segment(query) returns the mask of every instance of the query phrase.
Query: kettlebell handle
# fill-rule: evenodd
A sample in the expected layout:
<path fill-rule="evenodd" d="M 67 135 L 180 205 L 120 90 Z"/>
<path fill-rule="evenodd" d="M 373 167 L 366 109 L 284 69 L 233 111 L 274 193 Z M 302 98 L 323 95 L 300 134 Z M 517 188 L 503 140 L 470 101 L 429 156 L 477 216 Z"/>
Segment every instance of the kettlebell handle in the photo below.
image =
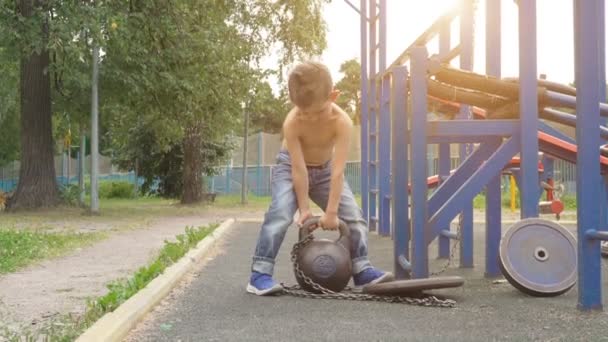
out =
<path fill-rule="evenodd" d="M 305 221 L 300 228 L 299 233 L 299 238 L 300 242 L 303 239 L 315 229 L 319 227 L 320 216 L 313 216 Z M 339 219 L 339 225 L 338 229 L 340 233 L 340 238 L 344 237 L 350 238 L 350 232 L 346 224 L 343 220 Z"/>

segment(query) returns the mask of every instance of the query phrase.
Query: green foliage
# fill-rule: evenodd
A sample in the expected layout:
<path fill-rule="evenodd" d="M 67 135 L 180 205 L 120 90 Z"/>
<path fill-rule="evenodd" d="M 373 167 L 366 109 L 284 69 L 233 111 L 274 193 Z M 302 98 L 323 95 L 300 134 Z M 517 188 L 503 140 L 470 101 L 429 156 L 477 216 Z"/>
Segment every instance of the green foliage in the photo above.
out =
<path fill-rule="evenodd" d="M 52 105 L 55 121 L 53 134 L 58 148 L 67 132 L 71 132 L 73 145 L 77 144 L 79 126 L 88 125 L 90 108 L 91 54 L 94 45 L 102 48 L 100 71 L 100 151 L 115 158 L 132 171 L 138 163 L 140 174 L 150 175 L 149 179 L 165 177 L 170 171 L 162 166 L 188 163 L 181 157 L 185 136 L 194 136 L 201 141 L 201 169 L 212 169 L 230 151 L 225 139 L 240 131 L 242 124 L 242 105 L 248 103 L 251 112 L 258 111 L 261 117 L 254 125 L 276 127 L 285 112 L 283 103 L 272 95 L 265 79 L 268 74 L 282 75 L 283 68 L 294 60 L 320 54 L 325 46 L 325 29 L 321 9 L 328 0 L 288 0 L 271 2 L 266 0 L 136 1 L 109 0 L 101 2 L 42 1 L 27 18 L 17 13 L 20 1 L 0 1 L 0 71 L 9 77 L 0 84 L 0 122 L 10 118 L 3 127 L 14 135 L 0 134 L 1 138 L 15 143 L 18 132 L 7 123 L 18 123 L 18 115 L 8 116 L 4 111 L 17 112 L 18 64 L 22 56 L 48 49 L 51 59 L 49 68 L 52 84 Z M 259 62 L 271 52 L 279 52 L 277 70 L 264 70 Z M 1 140 L 0 163 L 18 156 L 18 150 Z M 181 179 L 182 165 L 171 170 L 171 179 Z M 150 139 L 148 144 L 138 144 L 143 131 Z M 150 160 L 150 155 L 165 156 L 155 163 Z M 48 24 L 48 36 L 40 33 Z"/>
<path fill-rule="evenodd" d="M 261 131 L 273 134 L 281 132 L 283 121 L 285 117 L 290 109 L 289 101 L 287 95 L 283 92 L 278 98 L 273 94 L 270 85 L 264 82 L 254 89 L 251 103 L 248 109 L 250 113 L 250 132 Z"/>
<path fill-rule="evenodd" d="M 2 81 L 0 81 L 0 167 L 19 158 L 20 142 L 19 134 L 20 128 L 20 120 L 18 108 L 18 87 L 19 71 L 17 62 L 11 59 L 12 54 L 4 47 L 0 44 L 0 73 L 2 76 Z"/>
<path fill-rule="evenodd" d="M 0 116 L 0 167 L 1 167 L 19 158 L 20 145 L 19 130 L 20 132 L 19 117 L 17 111 L 11 111 L 4 117 Z"/>
<path fill-rule="evenodd" d="M 133 144 L 129 145 L 124 154 L 115 154 L 115 161 L 120 168 L 134 170 L 137 162 L 138 175 L 145 179 L 140 191 L 145 194 L 158 195 L 168 198 L 178 198 L 182 192 L 183 148 L 182 144 L 178 142 L 173 144 L 168 148 L 159 144 L 151 130 L 142 127 L 138 129 L 131 130 Z M 214 166 L 225 161 L 234 146 L 227 135 L 223 140 L 211 141 L 203 141 L 200 152 L 202 165 L 201 172 L 208 175 L 216 174 L 217 170 Z M 157 190 L 152 189 L 156 185 Z"/>
<path fill-rule="evenodd" d="M 60 195 L 62 200 L 65 204 L 70 206 L 74 206 L 78 205 L 80 190 L 78 185 L 76 184 L 70 184 L 66 185 L 61 185 L 60 188 Z"/>
<path fill-rule="evenodd" d="M 4 273 L 13 272 L 24 266 L 29 264 L 34 261 L 49 257 L 57 256 L 67 251 L 83 245 L 89 244 L 99 239 L 101 235 L 92 233 L 50 233 L 42 231 L 32 231 L 22 230 L 4 229 L 0 231 L 0 274 Z"/>
<path fill-rule="evenodd" d="M 340 72 L 344 74 L 343 78 L 337 82 L 335 88 L 340 91 L 340 95 L 337 100 L 336 103 L 352 117 L 355 124 L 360 123 L 360 114 L 361 110 L 360 97 L 359 93 L 361 84 L 360 75 L 360 63 L 354 59 L 343 62 L 340 68 Z"/>
<path fill-rule="evenodd" d="M 134 184 L 129 182 L 123 181 L 113 181 L 109 182 L 101 182 L 99 189 L 99 198 L 115 198 L 126 199 L 135 198 L 136 194 L 135 188 Z"/>
<path fill-rule="evenodd" d="M 178 235 L 175 242 L 166 241 L 158 256 L 150 265 L 140 268 L 130 279 L 115 281 L 108 285 L 109 293 L 89 303 L 86 314 L 85 321 L 89 322 L 93 322 L 100 318 L 106 313 L 114 311 L 120 305 L 146 286 L 150 282 L 182 257 L 199 242 L 214 230 L 218 226 L 214 224 L 209 226 L 194 228 L 186 227 L 185 234 Z"/>
<path fill-rule="evenodd" d="M 107 285 L 109 292 L 105 295 L 88 301 L 86 311 L 83 317 L 76 319 L 69 316 L 60 317 L 46 326 L 38 327 L 35 332 L 31 331 L 31 327 L 27 327 L 16 334 L 8 331 L 0 333 L 0 337 L 10 341 L 21 341 L 24 336 L 30 341 L 44 340 L 57 341 L 74 341 L 87 329 L 106 314 L 113 311 L 147 285 L 159 275 L 180 259 L 193 248 L 203 239 L 217 228 L 217 223 L 207 226 L 195 228 L 186 227 L 185 234 L 178 235 L 175 242 L 166 241 L 155 260 L 148 265 L 137 270 L 131 278 L 118 280 Z M 2 239 L 0 234 L 0 244 Z"/>

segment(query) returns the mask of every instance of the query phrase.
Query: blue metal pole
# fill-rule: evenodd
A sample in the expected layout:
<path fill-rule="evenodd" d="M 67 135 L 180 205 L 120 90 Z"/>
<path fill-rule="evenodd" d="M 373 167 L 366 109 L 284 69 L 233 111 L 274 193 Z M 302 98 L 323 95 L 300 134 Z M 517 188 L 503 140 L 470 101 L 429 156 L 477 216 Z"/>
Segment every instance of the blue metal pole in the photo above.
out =
<path fill-rule="evenodd" d="M 398 67 L 393 70 L 392 106 L 392 119 L 393 123 L 392 142 L 393 147 L 392 152 L 393 187 L 392 191 L 393 195 L 393 218 L 394 268 L 396 279 L 403 279 L 408 277 L 409 271 L 404 269 L 400 262 L 400 258 L 409 262 L 410 258 L 409 248 L 410 236 L 409 204 L 408 183 L 409 179 L 408 166 L 408 151 L 409 133 L 407 121 L 407 83 L 408 71 L 406 66 Z"/>
<path fill-rule="evenodd" d="M 439 146 L 439 169 L 438 173 L 440 180 L 440 184 L 444 182 L 449 177 L 450 173 L 451 163 L 450 144 L 442 143 Z M 439 52 L 440 58 L 445 57 L 450 51 L 451 44 L 450 26 L 450 22 L 446 20 L 441 27 L 439 38 Z M 438 239 L 438 259 L 447 259 L 450 255 L 450 240 L 447 236 L 440 235 Z M 450 231 L 450 224 L 447 227 L 441 228 Z M 429 213 L 431 216 L 433 213 Z"/>
<path fill-rule="evenodd" d="M 520 181 L 521 211 L 521 218 L 538 217 L 538 140 L 538 129 L 537 66 L 536 21 L 536 0 L 519 0 L 519 67 L 520 89 L 519 94 L 521 119 L 521 177 Z"/>
<path fill-rule="evenodd" d="M 501 174 L 499 173 L 486 185 L 486 222 L 485 277 L 490 278 L 501 276 L 501 272 L 498 263 L 499 244 L 500 244 L 502 226 L 501 197 Z M 486 5 L 486 73 L 491 76 L 501 78 L 501 0 L 487 0 Z"/>
<path fill-rule="evenodd" d="M 262 159 L 263 143 L 263 133 L 259 131 L 258 136 L 258 149 L 257 158 L 256 179 L 256 183 L 255 192 L 257 196 L 261 195 L 261 163 Z"/>
<path fill-rule="evenodd" d="M 571 114 L 559 111 L 554 109 L 548 108 L 544 108 L 540 113 L 540 117 L 544 119 L 556 122 L 567 126 L 576 127 L 576 115 Z M 602 138 L 608 140 L 608 128 L 604 125 L 600 125 L 600 134 Z M 602 90 L 600 86 L 600 94 Z"/>
<path fill-rule="evenodd" d="M 368 30 L 367 11 L 367 0 L 360 0 L 360 7 L 361 54 L 361 112 L 361 160 L 360 164 L 361 174 L 361 191 L 362 209 L 365 221 L 369 223 L 369 211 L 368 200 L 369 192 L 368 163 L 368 141 L 369 137 L 368 124 L 368 81 L 368 42 L 367 34 Z"/>
<path fill-rule="evenodd" d="M 391 80 L 389 74 L 382 78 L 380 106 L 379 157 L 379 222 L 378 231 L 381 236 L 390 236 L 390 199 L 391 193 L 390 189 L 391 169 L 390 163 L 391 145 L 390 94 Z M 387 49 L 386 35 L 387 13 L 386 0 L 380 0 L 380 73 L 384 72 L 386 68 L 386 47 Z"/>
<path fill-rule="evenodd" d="M 391 155 L 391 129 L 390 106 L 390 91 L 391 83 L 390 74 L 383 76 L 381 98 L 380 128 L 379 161 L 380 164 L 379 171 L 380 194 L 379 199 L 379 227 L 378 231 L 381 236 L 390 236 L 390 219 L 391 191 L 390 187 L 391 173 L 391 164 L 390 159 Z"/>
<path fill-rule="evenodd" d="M 461 45 L 460 64 L 461 69 L 466 70 L 473 70 L 473 26 L 474 14 L 473 1 L 465 0 L 463 4 L 460 26 L 460 41 Z M 460 241 L 460 267 L 465 268 L 473 267 L 473 203 L 472 200 L 464 206 L 462 214 L 460 218 L 460 228 L 461 232 Z M 467 120 L 471 119 L 470 107 L 462 104 L 459 118 L 463 120 Z M 471 144 L 462 144 L 460 147 L 460 158 L 462 162 L 467 157 L 470 152 Z"/>
<path fill-rule="evenodd" d="M 377 217 L 376 202 L 378 190 L 377 181 L 377 111 L 378 113 L 377 84 L 376 80 L 377 72 L 377 43 L 376 30 L 378 19 L 376 11 L 376 0 L 369 0 L 370 29 L 369 33 L 370 37 L 370 67 L 369 77 L 370 83 L 369 110 L 369 143 L 370 147 L 369 152 L 369 186 L 370 190 L 369 195 L 369 231 L 375 231 L 377 226 Z"/>
<path fill-rule="evenodd" d="M 412 103 L 411 132 L 412 170 L 411 190 L 412 202 L 411 210 L 413 239 L 412 254 L 412 278 L 428 278 L 428 246 L 425 240 L 425 230 L 427 219 L 427 165 L 426 161 L 427 151 L 427 52 L 426 47 L 418 46 L 412 49 L 411 56 L 411 66 L 412 70 L 411 79 Z"/>
<path fill-rule="evenodd" d="M 547 101 L 547 105 L 557 107 L 564 107 L 568 108 L 575 109 L 576 105 L 576 97 L 571 95 L 564 94 L 553 91 L 546 91 L 544 95 L 545 95 L 545 100 Z M 600 115 L 603 117 L 608 117 L 608 104 L 604 103 L 600 103 Z"/>
<path fill-rule="evenodd" d="M 604 0 L 600 0 L 598 3 L 598 10 L 596 11 L 598 15 L 598 23 L 599 27 L 598 31 L 599 49 L 599 78 L 600 102 L 606 102 L 606 64 L 605 57 L 606 59 L 605 48 L 605 4 Z M 604 227 L 608 230 L 608 188 L 607 177 L 601 177 L 600 196 L 600 225 Z M 605 125 L 607 120 L 604 119 L 600 122 Z M 600 129 L 604 128 L 602 125 Z"/>
<path fill-rule="evenodd" d="M 599 0 L 575 0 L 575 41 L 576 66 L 577 106 L 577 118 L 576 137 L 578 150 L 577 157 L 577 207 L 578 229 L 577 239 L 578 243 L 578 309 L 583 310 L 602 309 L 602 285 L 600 251 L 600 240 L 588 238 L 587 232 L 599 230 L 600 216 L 599 211 L 595 209 L 600 201 L 600 170 L 598 161 L 599 157 L 598 145 L 600 144 L 599 135 L 600 114 L 598 105 L 600 98 L 598 86 L 600 81 L 598 31 L 599 25 L 597 12 Z"/>
<path fill-rule="evenodd" d="M 226 167 L 225 186 L 225 190 L 226 194 L 230 194 L 231 190 L 231 163 L 228 163 Z"/>

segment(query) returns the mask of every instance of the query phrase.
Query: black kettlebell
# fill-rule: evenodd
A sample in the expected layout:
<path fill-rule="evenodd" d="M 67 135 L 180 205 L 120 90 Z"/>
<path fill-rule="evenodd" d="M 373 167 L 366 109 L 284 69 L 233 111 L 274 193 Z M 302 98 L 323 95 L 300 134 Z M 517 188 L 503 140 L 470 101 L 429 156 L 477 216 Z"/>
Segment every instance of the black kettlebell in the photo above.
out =
<path fill-rule="evenodd" d="M 298 251 L 297 256 L 297 261 L 303 274 L 319 285 L 334 292 L 340 292 L 345 288 L 351 278 L 352 266 L 350 251 L 351 247 L 350 232 L 348 228 L 344 222 L 340 219 L 339 226 L 340 237 L 334 241 L 327 239 L 316 239 L 314 238 Z M 299 231 L 299 240 L 300 242 L 308 236 L 319 225 L 320 217 L 314 217 L 305 221 Z M 294 269 L 297 282 L 304 290 L 314 293 L 320 293 L 302 279 Z"/>

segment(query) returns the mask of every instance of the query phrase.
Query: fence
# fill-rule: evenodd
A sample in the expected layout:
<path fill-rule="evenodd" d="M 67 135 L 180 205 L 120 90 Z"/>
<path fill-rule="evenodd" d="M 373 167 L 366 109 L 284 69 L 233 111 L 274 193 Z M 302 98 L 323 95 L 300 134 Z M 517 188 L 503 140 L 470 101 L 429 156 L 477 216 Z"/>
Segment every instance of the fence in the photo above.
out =
<path fill-rule="evenodd" d="M 242 186 L 242 173 L 244 169 L 240 166 L 235 167 L 225 166 L 218 169 L 219 175 L 205 177 L 206 185 L 209 191 L 221 194 L 240 194 Z M 247 180 L 248 190 L 252 195 L 261 196 L 271 196 L 271 177 L 273 165 L 253 165 L 247 167 Z M 555 160 L 555 180 L 564 184 L 566 194 L 576 194 L 576 165 L 560 160 Z M 67 158 L 57 157 L 56 162 L 57 181 L 61 185 L 78 183 L 78 162 L 74 158 L 68 163 Z M 100 181 L 120 181 L 135 182 L 135 176 L 133 172 L 118 172 L 111 164 L 109 159 L 103 158 L 100 164 Z M 19 164 L 16 162 L 0 169 L 0 191 L 9 192 L 15 189 L 18 182 Z M 345 173 L 345 177 L 354 193 L 360 195 L 361 181 L 361 175 L 360 162 L 356 161 L 347 162 Z M 438 159 L 429 159 L 429 174 L 438 174 Z M 459 163 L 459 158 L 451 158 L 452 168 L 456 168 Z M 507 192 L 509 183 L 507 178 L 503 178 L 503 190 Z M 139 184 L 144 181 L 140 177 Z"/>
<path fill-rule="evenodd" d="M 210 191 L 222 194 L 237 194 L 241 193 L 243 167 L 220 167 L 218 175 L 206 177 L 207 185 Z M 265 165 L 259 166 L 248 166 L 247 171 L 247 186 L 250 193 L 257 196 L 269 196 L 271 193 L 271 177 L 273 165 Z M 563 184 L 565 188 L 565 194 L 576 194 L 576 165 L 560 160 L 556 160 L 554 173 L 555 180 Z M 354 193 L 360 195 L 361 181 L 361 173 L 360 162 L 347 162 L 345 173 L 345 177 Z M 438 160 L 434 159 L 429 162 L 430 174 L 437 174 L 438 170 Z M 507 177 L 503 177 L 503 191 L 508 191 L 509 181 Z M 457 167 L 459 163 L 458 158 L 452 158 L 452 169 Z"/>
<path fill-rule="evenodd" d="M 54 158 L 56 178 L 59 185 L 78 184 L 79 160 L 74 158 L 68 158 L 67 155 L 61 156 L 61 155 Z M 127 181 L 135 183 L 135 176 L 133 173 L 119 172 L 112 164 L 110 158 L 101 156 L 99 159 L 99 166 L 100 174 L 99 179 L 103 181 L 106 180 Z M 10 192 L 17 188 L 20 166 L 20 162 L 16 161 L 0 168 L 0 191 L 5 192 Z M 85 172 L 90 164 L 90 156 L 85 159 Z"/>

